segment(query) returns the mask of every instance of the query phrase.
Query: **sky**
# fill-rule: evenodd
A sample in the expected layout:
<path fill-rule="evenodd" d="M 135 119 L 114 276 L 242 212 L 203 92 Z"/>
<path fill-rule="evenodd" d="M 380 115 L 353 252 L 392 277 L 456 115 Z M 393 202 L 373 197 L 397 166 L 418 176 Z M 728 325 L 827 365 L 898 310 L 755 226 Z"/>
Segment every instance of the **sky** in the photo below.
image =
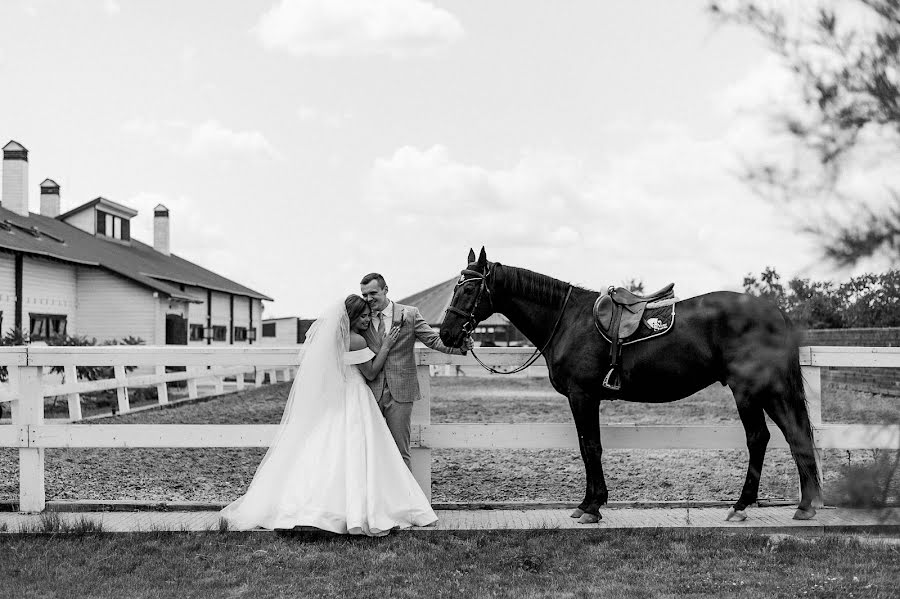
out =
<path fill-rule="evenodd" d="M 49 176 L 61 185 L 62 212 L 102 196 L 140 211 L 131 224 L 133 237 L 152 244 L 152 210 L 158 203 L 170 208 L 172 252 L 276 299 L 265 307 L 265 317 L 313 317 L 326 305 L 358 290 L 360 277 L 375 270 L 386 277 L 391 298 L 398 299 L 457 276 L 470 248 L 486 247 L 488 259 L 533 270 L 594 289 L 640 279 L 648 292 L 674 281 L 679 298 L 741 286 L 744 276 L 773 266 L 783 277 L 846 278 L 823 262 L 815 240 L 797 232 L 796 210 L 756 196 L 738 177 L 745 160 L 772 151 L 775 134 L 764 110 L 789 98 L 789 78 L 753 32 L 712 22 L 702 0 L 596 0 L 489 2 L 474 0 L 268 0 L 165 2 L 142 0 L 3 0 L 0 4 L 0 145 L 13 138 L 29 149 L 30 207 L 39 212 L 39 183 Z M 879 174 L 854 178 L 856 186 L 884 186 Z"/>

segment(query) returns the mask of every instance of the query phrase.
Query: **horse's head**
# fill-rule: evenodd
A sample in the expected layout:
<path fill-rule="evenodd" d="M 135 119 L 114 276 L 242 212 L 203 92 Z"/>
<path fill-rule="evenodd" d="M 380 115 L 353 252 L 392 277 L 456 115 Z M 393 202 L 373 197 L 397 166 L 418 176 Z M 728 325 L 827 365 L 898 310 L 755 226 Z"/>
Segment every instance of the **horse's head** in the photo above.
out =
<path fill-rule="evenodd" d="M 453 296 L 440 328 L 440 338 L 447 347 L 461 347 L 465 338 L 473 332 L 477 324 L 495 312 L 490 287 L 493 263 L 487 261 L 485 249 L 482 247 L 480 255 L 476 261 L 474 250 L 470 249 L 467 267 L 461 271 L 461 275 L 454 289 Z"/>

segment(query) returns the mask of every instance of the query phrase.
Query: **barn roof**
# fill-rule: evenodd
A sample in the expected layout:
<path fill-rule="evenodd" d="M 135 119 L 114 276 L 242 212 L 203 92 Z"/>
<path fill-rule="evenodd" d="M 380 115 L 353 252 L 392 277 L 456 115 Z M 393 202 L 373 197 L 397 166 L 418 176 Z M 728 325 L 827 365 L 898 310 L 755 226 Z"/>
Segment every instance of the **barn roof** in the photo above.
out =
<path fill-rule="evenodd" d="M 188 285 L 270 301 L 270 297 L 244 286 L 173 254 L 167 256 L 134 239 L 127 243 L 95 236 L 60 220 L 34 213 L 25 218 L 0 206 L 0 250 L 13 251 L 51 258 L 71 263 L 99 267 L 173 298 L 191 300 L 195 298 L 180 289 L 179 285 Z"/>
<path fill-rule="evenodd" d="M 452 297 L 454 287 L 458 279 L 453 278 L 402 299 L 398 303 L 417 307 L 428 324 L 434 327 L 440 325 Z M 494 314 L 482 322 L 480 326 L 505 326 L 510 324 L 507 318 L 500 314 Z"/>

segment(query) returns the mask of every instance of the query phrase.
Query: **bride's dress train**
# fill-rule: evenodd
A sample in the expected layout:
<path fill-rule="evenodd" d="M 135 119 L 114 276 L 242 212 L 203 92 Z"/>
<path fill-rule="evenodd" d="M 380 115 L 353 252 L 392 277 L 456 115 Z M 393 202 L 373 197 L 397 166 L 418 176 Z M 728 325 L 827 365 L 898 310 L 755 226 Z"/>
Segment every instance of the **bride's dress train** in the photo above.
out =
<path fill-rule="evenodd" d="M 327 326 L 335 324 L 323 317 L 314 338 L 309 340 L 278 431 L 246 494 L 225 508 L 221 513 L 231 529 L 244 530 L 260 527 L 268 529 L 288 529 L 298 526 L 309 526 L 337 533 L 381 535 L 397 527 L 424 526 L 435 522 L 437 518 L 422 490 L 404 463 L 371 392 L 357 368 L 351 365 L 367 361 L 375 355 L 367 349 L 346 353 L 346 341 L 339 339 L 334 347 L 322 348 L 335 342 Z M 331 317 L 340 320 L 340 314 L 332 312 Z"/>

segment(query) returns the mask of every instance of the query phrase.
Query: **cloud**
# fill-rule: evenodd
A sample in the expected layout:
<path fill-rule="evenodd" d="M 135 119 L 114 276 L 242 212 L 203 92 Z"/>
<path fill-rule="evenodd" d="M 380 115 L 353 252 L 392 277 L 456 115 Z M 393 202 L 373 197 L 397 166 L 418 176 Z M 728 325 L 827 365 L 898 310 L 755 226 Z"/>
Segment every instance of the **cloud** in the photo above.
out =
<path fill-rule="evenodd" d="M 351 117 L 351 113 L 340 113 L 324 111 L 308 105 L 300 105 L 297 110 L 297 117 L 303 123 L 311 123 L 320 124 L 330 128 L 341 128 Z"/>
<path fill-rule="evenodd" d="M 184 147 L 185 155 L 198 157 L 215 156 L 265 156 L 271 158 L 278 158 L 279 154 L 260 131 L 234 131 L 223 126 L 215 120 L 208 120 L 190 128 L 188 139 Z"/>
<path fill-rule="evenodd" d="M 789 117 L 807 126 L 815 126 L 817 110 L 805 102 L 797 78 L 777 56 L 771 55 L 743 77 L 714 97 L 717 112 L 730 122 L 723 139 L 731 154 L 738 159 L 733 171 L 735 175 L 742 174 L 747 165 L 776 165 L 788 172 L 794 168 L 799 175 L 796 180 L 813 184 L 827 177 L 817 155 L 784 128 L 784 118 Z M 842 172 L 836 188 L 837 194 L 817 193 L 810 198 L 795 197 L 791 203 L 813 213 L 824 211 L 849 217 L 857 206 L 846 198 L 861 198 L 866 202 L 882 208 L 893 201 L 889 189 L 900 187 L 900 172 L 894 166 L 899 157 L 900 135 L 894 129 L 872 125 L 862 129 L 856 147 L 842 158 Z"/>
<path fill-rule="evenodd" d="M 425 238 L 465 247 L 486 245 L 494 259 L 523 266 L 595 288 L 636 278 L 644 279 L 649 287 L 680 279 L 681 292 L 688 295 L 723 287 L 736 288 L 745 273 L 760 270 L 769 260 L 787 255 L 809 255 L 806 240 L 798 239 L 771 207 L 755 197 L 728 173 L 730 153 L 721 140 L 694 139 L 688 130 L 670 126 L 652 142 L 610 156 L 601 164 L 588 165 L 573 156 L 525 151 L 514 164 L 501 169 L 457 162 L 446 147 L 438 145 L 425 149 L 405 146 L 372 164 L 363 198 L 383 220 L 376 228 L 391 231 L 390 240 Z M 376 256 L 379 251 L 376 240 L 365 248 Z"/>
<path fill-rule="evenodd" d="M 131 220 L 131 234 L 133 238 L 148 245 L 153 245 L 154 208 L 160 203 L 170 211 L 170 228 L 171 252 L 177 255 L 227 276 L 227 264 L 232 264 L 242 250 L 228 241 L 236 227 L 236 223 L 223 223 L 217 215 L 206 210 L 202 204 L 187 196 L 171 196 L 154 192 L 143 191 L 128 198 L 122 203 L 138 211 L 138 215 Z"/>
<path fill-rule="evenodd" d="M 45 10 L 55 3 L 59 3 L 58 0 L 20 0 L 20 4 L 24 13 L 31 17 L 37 17 L 45 14 Z M 99 8 L 106 14 L 112 16 L 119 14 L 121 11 L 121 6 L 118 0 L 90 0 L 87 4 L 87 8 L 91 10 Z M 85 2 L 81 1 L 78 7 L 80 9 L 85 7 Z"/>
<path fill-rule="evenodd" d="M 122 128 L 124 132 L 152 139 L 162 145 L 168 146 L 177 153 L 192 158 L 239 158 L 252 157 L 281 160 L 281 155 L 261 132 L 255 130 L 245 131 L 235 131 L 224 126 L 212 118 L 201 123 L 190 124 L 180 121 L 162 121 L 139 118 L 134 118 L 123 124 Z"/>
<path fill-rule="evenodd" d="M 422 0 L 281 0 L 261 16 L 253 32 L 261 44 L 268 49 L 284 50 L 295 56 L 387 55 L 396 57 L 431 53 L 462 38 L 464 34 L 462 25 L 450 12 Z"/>

